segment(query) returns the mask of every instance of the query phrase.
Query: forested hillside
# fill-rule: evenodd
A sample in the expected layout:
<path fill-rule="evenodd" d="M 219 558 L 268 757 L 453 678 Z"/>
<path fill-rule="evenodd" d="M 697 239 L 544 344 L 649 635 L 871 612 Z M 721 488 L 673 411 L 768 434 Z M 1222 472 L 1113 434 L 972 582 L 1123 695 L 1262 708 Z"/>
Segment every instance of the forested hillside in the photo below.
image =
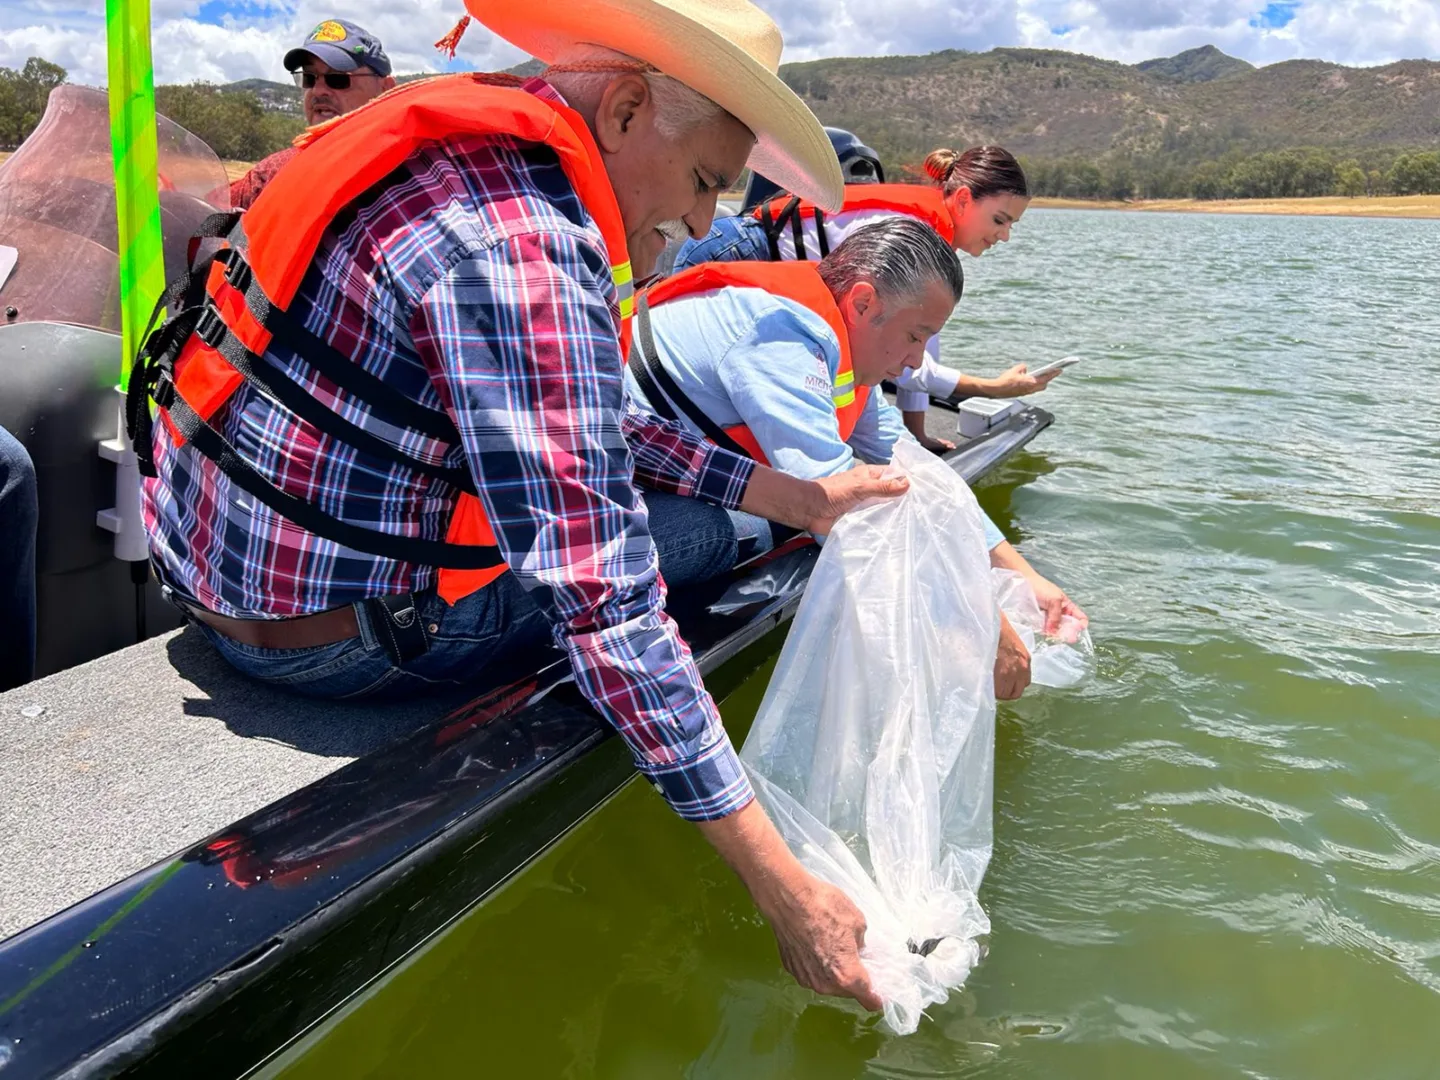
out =
<path fill-rule="evenodd" d="M 1340 194 L 1440 193 L 1440 61 L 1412 60 L 1374 68 L 1353 68 L 1317 61 L 1293 61 L 1257 68 L 1208 46 L 1133 66 L 1062 51 L 1001 48 L 980 54 L 951 50 L 920 56 L 831 59 L 782 66 L 781 75 L 826 123 L 851 129 L 882 153 L 891 174 L 901 177 L 936 147 L 999 143 L 1024 158 L 1036 193 L 1084 198 L 1275 197 Z M 302 127 L 299 91 L 291 84 L 252 79 L 222 87 L 200 84 L 156 88 L 161 111 L 202 137 L 224 158 L 251 160 L 287 144 Z M 0 68 L 0 148 L 12 148 L 34 125 L 49 89 L 65 77 L 64 70 L 35 57 L 20 72 Z M 530 74 L 534 62 L 513 70 Z"/>

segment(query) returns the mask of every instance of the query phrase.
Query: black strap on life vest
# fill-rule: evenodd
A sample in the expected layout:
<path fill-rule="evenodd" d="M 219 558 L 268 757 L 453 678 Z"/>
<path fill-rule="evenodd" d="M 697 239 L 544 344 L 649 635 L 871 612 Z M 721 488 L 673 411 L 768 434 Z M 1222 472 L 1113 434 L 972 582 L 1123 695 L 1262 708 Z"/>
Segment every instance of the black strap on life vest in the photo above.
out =
<path fill-rule="evenodd" d="M 824 212 L 817 206 L 814 215 L 816 226 L 817 243 L 821 259 L 827 257 L 830 251 L 825 223 Z"/>
<path fill-rule="evenodd" d="M 759 206 L 759 219 L 767 240 L 770 261 L 783 261 L 779 241 L 788 225 L 790 230 L 797 260 L 809 262 L 809 255 L 804 241 L 803 218 L 799 210 L 802 200 L 797 196 L 782 194 L 771 197 Z M 816 207 L 814 215 L 817 243 L 820 259 L 828 256 L 830 250 L 823 211 Z M 776 215 L 774 207 L 782 200 L 784 204 Z"/>
<path fill-rule="evenodd" d="M 329 409 L 266 357 L 250 351 L 224 321 L 205 287 L 212 264 L 224 265 L 226 281 L 243 295 L 249 313 L 279 347 L 288 349 L 387 423 L 457 445 L 460 437 L 448 415 L 407 398 L 303 326 L 264 294 L 243 254 L 244 232 L 240 213 L 212 215 L 191 241 L 192 258 L 203 238 L 225 237 L 232 245 L 193 265 L 160 297 L 132 371 L 126 406 L 128 428 L 143 475 L 155 476 L 150 399 L 164 409 L 183 438 L 238 486 L 275 512 L 316 535 L 361 552 L 410 563 L 457 569 L 487 569 L 504 564 L 495 545 L 461 545 L 397 535 L 350 524 L 279 488 L 257 470 L 177 393 L 174 364 L 192 335 L 217 351 L 251 386 L 330 437 L 357 450 L 472 494 L 477 492 L 468 468 L 446 466 L 414 457 Z M 163 324 L 153 328 L 161 310 L 171 312 Z"/>
<path fill-rule="evenodd" d="M 731 437 L 688 397 L 662 365 L 654 343 L 647 299 L 642 292 L 637 298 L 635 317 L 635 332 L 628 365 L 646 398 L 657 412 L 666 419 L 678 422 L 677 406 L 710 441 L 735 454 L 749 458 L 750 453 Z"/>
<path fill-rule="evenodd" d="M 227 281 L 242 294 L 251 317 L 269 332 L 274 343 L 294 353 L 334 384 L 367 405 L 377 417 L 397 427 L 406 427 L 453 445 L 460 441 L 458 432 L 448 414 L 420 404 L 369 372 L 333 346 L 307 329 L 286 311 L 271 302 L 254 278 L 253 272 L 239 250 L 230 247 L 218 253 L 214 259 L 225 264 Z"/>
<path fill-rule="evenodd" d="M 162 372 L 169 372 L 174 360 L 193 331 L 207 302 L 206 283 L 213 256 L 197 264 L 196 257 L 203 242 L 208 239 L 223 238 L 232 243 L 243 243 L 242 211 L 215 213 L 206 218 L 189 240 L 185 272 L 167 285 L 158 298 L 140 339 L 142 343 L 131 370 L 125 404 L 126 425 L 142 476 L 154 476 L 153 447 L 153 419 L 150 408 L 153 392 Z M 161 314 L 167 312 L 169 316 L 161 323 Z"/>

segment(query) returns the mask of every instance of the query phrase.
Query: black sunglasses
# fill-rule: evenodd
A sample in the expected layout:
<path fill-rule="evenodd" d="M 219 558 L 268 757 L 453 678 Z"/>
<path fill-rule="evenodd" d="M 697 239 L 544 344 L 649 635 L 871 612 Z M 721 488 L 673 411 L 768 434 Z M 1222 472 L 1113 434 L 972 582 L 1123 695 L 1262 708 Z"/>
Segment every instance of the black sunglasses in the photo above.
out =
<path fill-rule="evenodd" d="M 301 71 L 295 71 L 291 73 L 297 87 L 303 89 L 312 89 L 321 78 L 327 87 L 334 90 L 345 90 L 350 87 L 352 78 L 361 77 L 375 77 L 373 73 L 361 73 L 357 74 L 334 72 L 328 72 L 321 75 L 316 73 Z"/>

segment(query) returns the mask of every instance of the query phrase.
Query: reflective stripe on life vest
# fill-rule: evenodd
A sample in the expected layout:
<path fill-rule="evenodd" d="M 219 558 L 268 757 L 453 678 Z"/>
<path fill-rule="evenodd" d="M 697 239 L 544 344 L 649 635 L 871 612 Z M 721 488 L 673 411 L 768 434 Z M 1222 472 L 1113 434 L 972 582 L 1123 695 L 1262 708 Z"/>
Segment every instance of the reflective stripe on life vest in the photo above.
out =
<path fill-rule="evenodd" d="M 797 302 L 823 318 L 837 339 L 840 357 L 832 391 L 841 441 L 848 441 L 868 400 L 871 388 L 856 384 L 847 328 L 833 297 L 814 264 L 803 262 L 769 263 L 739 260 L 738 262 L 700 264 L 659 282 L 645 290 L 645 299 L 652 308 L 681 297 L 731 286 L 757 288 Z M 768 465 L 768 460 L 748 426 L 742 424 L 722 429 L 725 435 L 743 448 L 755 460 Z"/>
<path fill-rule="evenodd" d="M 832 399 L 837 413 L 854 403 L 857 392 L 853 370 L 840 373 L 837 378 L 832 388 Z"/>

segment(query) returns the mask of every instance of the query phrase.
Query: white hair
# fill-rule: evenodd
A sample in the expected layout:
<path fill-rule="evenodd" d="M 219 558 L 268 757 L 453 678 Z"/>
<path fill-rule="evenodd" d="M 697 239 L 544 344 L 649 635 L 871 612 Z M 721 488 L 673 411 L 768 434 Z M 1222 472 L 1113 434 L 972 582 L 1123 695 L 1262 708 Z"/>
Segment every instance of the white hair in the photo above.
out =
<path fill-rule="evenodd" d="M 605 89 L 617 76 L 633 70 L 645 79 L 655 102 L 657 130 L 668 140 L 678 139 L 726 114 L 721 106 L 678 80 L 653 69 L 632 57 L 618 51 L 597 45 L 581 44 L 557 58 L 543 74 L 566 98 L 598 100 Z M 572 66 L 593 66 L 594 70 L 565 70 Z"/>

